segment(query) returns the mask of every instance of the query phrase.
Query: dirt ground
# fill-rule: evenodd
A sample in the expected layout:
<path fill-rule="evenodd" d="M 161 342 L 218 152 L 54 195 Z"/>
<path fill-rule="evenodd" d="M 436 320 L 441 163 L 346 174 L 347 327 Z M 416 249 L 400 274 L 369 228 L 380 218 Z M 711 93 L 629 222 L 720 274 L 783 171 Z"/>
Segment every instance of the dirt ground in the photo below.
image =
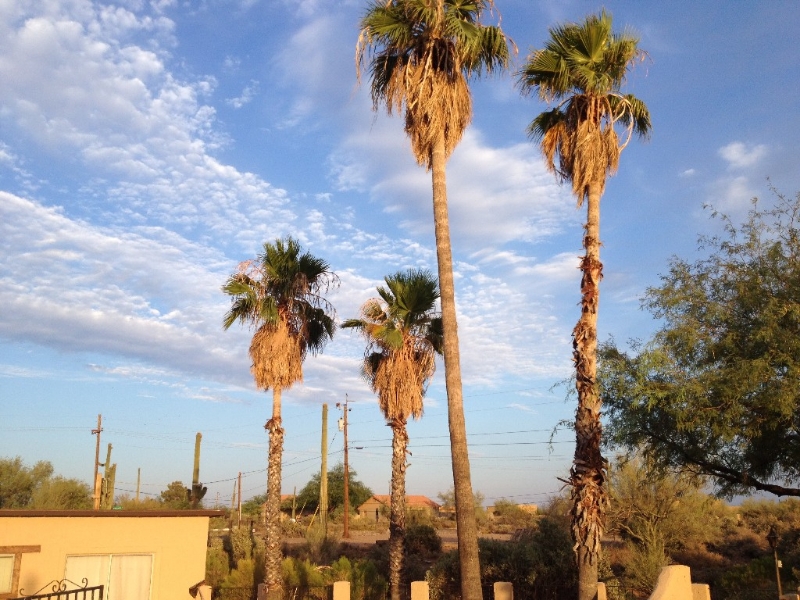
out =
<path fill-rule="evenodd" d="M 340 539 L 341 542 L 353 545 L 362 546 L 370 546 L 381 541 L 388 540 L 389 535 L 388 531 L 383 532 L 369 531 L 351 531 L 349 539 Z M 442 541 L 443 550 L 450 550 L 457 548 L 457 535 L 455 529 L 438 529 L 437 533 Z M 511 538 L 510 534 L 483 534 L 479 533 L 479 537 L 507 541 Z M 303 544 L 307 541 L 303 538 L 292 538 L 284 540 L 286 544 L 293 546 Z"/>

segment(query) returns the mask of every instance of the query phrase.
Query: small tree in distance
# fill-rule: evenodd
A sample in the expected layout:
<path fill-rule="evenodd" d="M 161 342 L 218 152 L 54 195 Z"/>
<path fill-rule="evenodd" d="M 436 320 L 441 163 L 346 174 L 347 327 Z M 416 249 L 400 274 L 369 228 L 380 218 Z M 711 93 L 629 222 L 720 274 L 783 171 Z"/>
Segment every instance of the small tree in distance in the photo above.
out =
<path fill-rule="evenodd" d="M 328 472 L 328 505 L 329 511 L 333 511 L 343 506 L 344 500 L 344 463 L 339 463 Z M 315 473 L 310 480 L 297 494 L 296 505 L 298 511 L 312 512 L 316 510 L 319 503 L 321 473 Z M 349 496 L 351 511 L 354 511 L 357 507 L 370 498 L 373 494 L 372 490 L 357 479 L 357 472 L 350 468 L 349 473 Z"/>
<path fill-rule="evenodd" d="M 161 492 L 160 497 L 162 503 L 166 508 L 180 510 L 189 509 L 191 506 L 187 492 L 186 486 L 180 481 L 173 481 L 168 485 L 166 489 Z"/>

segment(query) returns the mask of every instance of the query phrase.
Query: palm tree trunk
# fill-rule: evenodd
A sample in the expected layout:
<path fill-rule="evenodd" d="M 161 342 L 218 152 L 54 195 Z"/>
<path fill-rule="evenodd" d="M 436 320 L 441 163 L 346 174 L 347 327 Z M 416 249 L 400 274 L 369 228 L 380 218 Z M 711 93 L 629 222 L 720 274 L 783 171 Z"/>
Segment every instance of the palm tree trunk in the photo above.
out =
<path fill-rule="evenodd" d="M 282 541 L 280 519 L 281 485 L 281 473 L 284 431 L 281 425 L 281 388 L 273 388 L 273 412 L 272 417 L 265 426 L 269 434 L 268 478 L 267 487 L 266 520 L 265 579 L 268 600 L 283 600 L 283 585 L 281 565 L 282 561 Z"/>
<path fill-rule="evenodd" d="M 606 464 L 601 452 L 601 400 L 596 389 L 597 347 L 597 319 L 599 296 L 599 284 L 602 277 L 602 265 L 599 258 L 599 226 L 601 185 L 589 185 L 584 241 L 585 256 L 581 259 L 581 316 L 573 332 L 573 358 L 575 363 L 578 400 L 575 425 L 576 447 L 570 478 L 573 504 L 571 512 L 573 540 L 576 544 L 579 575 L 578 600 L 594 600 L 597 595 L 598 568 L 607 502 L 606 475 Z"/>
<path fill-rule="evenodd" d="M 482 593 L 478 552 L 477 529 L 469 462 L 463 404 L 459 346 L 457 328 L 454 284 L 446 186 L 446 162 L 444 136 L 442 131 L 431 154 L 434 220 L 444 339 L 443 348 L 449 424 L 457 526 L 458 551 L 460 565 L 462 600 L 482 600 Z"/>
<path fill-rule="evenodd" d="M 404 543 L 406 526 L 405 495 L 406 452 L 408 439 L 405 420 L 398 418 L 393 420 L 391 424 L 393 435 L 392 446 L 393 450 L 392 461 L 392 468 L 389 539 L 389 579 L 391 600 L 401 600 L 402 580 L 402 573 L 404 558 Z"/>

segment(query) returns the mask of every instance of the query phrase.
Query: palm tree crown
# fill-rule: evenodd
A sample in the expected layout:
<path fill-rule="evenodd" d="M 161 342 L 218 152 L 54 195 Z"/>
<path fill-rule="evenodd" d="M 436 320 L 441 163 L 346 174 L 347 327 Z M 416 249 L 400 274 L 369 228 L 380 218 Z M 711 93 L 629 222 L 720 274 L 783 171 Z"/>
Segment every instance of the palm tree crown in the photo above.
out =
<path fill-rule="evenodd" d="M 237 321 L 257 329 L 250 350 L 256 384 L 264 390 L 274 387 L 285 389 L 302 379 L 302 363 L 307 353 L 318 354 L 332 337 L 335 329 L 332 306 L 321 295 L 337 279 L 325 261 L 301 250 L 299 243 L 291 237 L 264 244 L 264 249 L 255 261 L 247 261 L 239 265 L 237 273 L 231 275 L 223 287 L 223 291 L 232 297 L 231 307 L 224 317 L 223 326 L 227 329 Z"/>
<path fill-rule="evenodd" d="M 388 113 L 405 109 L 405 129 L 412 141 L 412 149 L 419 164 L 431 168 L 433 147 L 440 135 L 444 135 L 446 157 L 451 154 L 471 119 L 472 107 L 467 79 L 471 76 L 504 68 L 509 60 L 508 40 L 499 27 L 481 25 L 479 20 L 483 12 L 492 8 L 492 0 L 374 0 L 362 20 L 356 59 L 358 74 L 362 71 L 365 52 L 370 52 L 369 70 L 371 79 L 371 92 L 374 108 L 385 102 Z"/>
<path fill-rule="evenodd" d="M 613 34 L 611 15 L 604 11 L 597 15 L 589 15 L 582 24 L 569 24 L 550 28 L 550 38 L 543 49 L 533 51 L 518 77 L 523 91 L 537 90 L 541 99 L 549 103 L 558 102 L 556 107 L 537 116 L 529 125 L 528 134 L 540 143 L 549 169 L 565 181 L 571 181 L 580 205 L 589 192 L 589 184 L 599 183 L 602 195 L 606 175 L 616 171 L 620 152 L 627 144 L 632 134 L 647 138 L 651 129 L 650 113 L 644 103 L 631 94 L 622 94 L 620 90 L 630 66 L 646 56 L 638 47 L 638 38 L 630 33 Z M 626 128 L 621 145 L 615 128 L 617 122 Z"/>
<path fill-rule="evenodd" d="M 434 309 L 439 296 L 437 280 L 430 272 L 423 270 L 410 270 L 385 277 L 386 286 L 376 288 L 380 298 L 369 299 L 362 307 L 360 318 L 346 320 L 341 327 L 358 329 L 368 341 L 361 373 L 378 395 L 381 409 L 389 422 L 398 419 L 404 422 L 410 416 L 420 418 L 423 410 L 422 399 L 427 383 L 435 369 L 435 354 L 442 351 L 442 321 Z"/>

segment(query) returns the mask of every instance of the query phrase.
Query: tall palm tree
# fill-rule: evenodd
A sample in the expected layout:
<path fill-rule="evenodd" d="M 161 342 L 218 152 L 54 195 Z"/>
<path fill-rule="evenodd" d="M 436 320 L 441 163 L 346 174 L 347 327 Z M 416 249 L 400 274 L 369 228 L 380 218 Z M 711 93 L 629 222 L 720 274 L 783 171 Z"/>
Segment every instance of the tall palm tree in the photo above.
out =
<path fill-rule="evenodd" d="M 281 393 L 303 378 L 302 364 L 307 353 L 317 354 L 332 337 L 335 329 L 333 308 L 322 296 L 323 292 L 338 281 L 326 262 L 302 250 L 297 240 L 287 237 L 265 245 L 255 261 L 245 261 L 228 279 L 222 290 L 231 297 L 232 304 L 223 321 L 225 330 L 238 321 L 256 330 L 248 350 L 252 361 L 251 370 L 258 388 L 273 391 L 273 411 L 264 428 L 269 432 L 268 477 L 267 487 L 265 581 L 269 598 L 281 599 L 283 592 L 281 565 L 280 504 L 282 459 L 284 432 L 281 415 Z"/>
<path fill-rule="evenodd" d="M 400 600 L 405 531 L 405 478 L 408 437 L 406 426 L 409 417 L 420 418 L 423 411 L 423 398 L 427 384 L 435 369 L 435 354 L 442 351 L 442 322 L 434 308 L 439 295 L 437 281 L 430 272 L 422 270 L 409 270 L 385 277 L 386 286 L 376 288 L 380 298 L 369 299 L 361 308 L 361 318 L 346 320 L 341 327 L 358 329 L 368 341 L 361 372 L 378 396 L 380 407 L 393 433 L 389 553 L 391 600 Z"/>
<path fill-rule="evenodd" d="M 477 532 L 469 464 L 464 416 L 446 185 L 446 161 L 460 140 L 473 114 L 468 81 L 470 77 L 503 69 L 508 63 L 510 54 L 507 39 L 499 27 L 481 25 L 480 18 L 493 7 L 491 0 L 373 0 L 360 23 L 361 30 L 356 49 L 357 70 L 359 74 L 365 69 L 364 62 L 368 56 L 373 108 L 384 105 L 388 113 L 405 111 L 405 130 L 418 163 L 432 172 L 433 209 L 444 336 L 443 348 L 457 520 L 462 592 L 464 600 L 482 599 L 478 555 Z"/>
<path fill-rule="evenodd" d="M 607 464 L 601 453 L 601 402 L 596 387 L 597 314 L 602 266 L 599 256 L 600 245 L 599 228 L 600 202 L 607 176 L 616 172 L 620 154 L 634 134 L 646 138 L 651 130 L 650 114 L 643 102 L 631 95 L 623 95 L 620 90 L 630 67 L 645 55 L 638 47 L 638 38 L 629 33 L 613 34 L 611 15 L 604 11 L 577 24 L 571 23 L 550 29 L 550 38 L 544 48 L 532 51 L 518 76 L 523 92 L 537 91 L 542 100 L 558 105 L 534 118 L 528 129 L 530 136 L 539 142 L 549 170 L 563 181 L 570 181 L 579 207 L 586 201 L 587 213 L 583 243 L 585 254 L 581 260 L 581 316 L 573 331 L 573 352 L 578 400 L 575 425 L 576 447 L 570 478 L 572 490 L 572 534 L 575 542 L 579 569 L 579 600 L 593 600 L 597 589 L 597 569 L 607 496 L 606 484 Z"/>

